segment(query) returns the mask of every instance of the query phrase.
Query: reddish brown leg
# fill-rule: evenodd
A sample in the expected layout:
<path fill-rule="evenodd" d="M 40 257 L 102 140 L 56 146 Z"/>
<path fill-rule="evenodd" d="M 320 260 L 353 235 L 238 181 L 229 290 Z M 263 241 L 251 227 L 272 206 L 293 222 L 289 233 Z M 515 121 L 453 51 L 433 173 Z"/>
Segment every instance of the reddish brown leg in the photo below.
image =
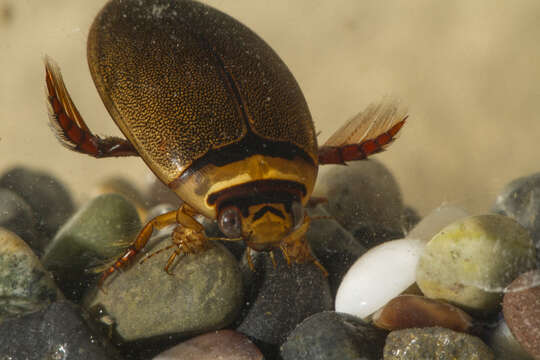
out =
<path fill-rule="evenodd" d="M 66 88 L 59 68 L 49 58 L 45 58 L 45 65 L 47 92 L 49 111 L 50 124 L 60 142 L 66 147 L 72 150 L 86 154 L 97 158 L 127 156 L 138 156 L 137 152 L 128 140 L 116 137 L 110 137 L 102 138 L 92 133 L 85 123 L 73 102 Z"/>
<path fill-rule="evenodd" d="M 348 161 L 362 160 L 373 154 L 380 152 L 395 139 L 396 135 L 404 124 L 406 119 L 403 119 L 386 131 L 374 137 L 357 144 L 349 144 L 341 146 L 320 146 L 318 154 L 319 164 L 344 164 Z"/>

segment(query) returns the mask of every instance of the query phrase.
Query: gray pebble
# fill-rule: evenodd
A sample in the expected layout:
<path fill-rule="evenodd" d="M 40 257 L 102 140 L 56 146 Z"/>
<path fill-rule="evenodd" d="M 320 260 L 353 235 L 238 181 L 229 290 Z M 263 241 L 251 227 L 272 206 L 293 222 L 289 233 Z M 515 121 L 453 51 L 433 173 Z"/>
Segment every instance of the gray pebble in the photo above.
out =
<path fill-rule="evenodd" d="M 0 228 L 0 321 L 4 320 L 8 317 L 18 315 L 22 315 L 34 312 L 46 307 L 51 303 L 62 297 L 62 296 L 49 273 L 44 269 L 39 260 L 26 243 L 15 234 L 5 229 Z"/>
<path fill-rule="evenodd" d="M 382 228 L 389 232 L 402 232 L 402 222 L 403 206 L 401 192 L 395 179 L 386 167 L 376 160 L 365 160 L 351 163 L 346 166 L 335 166 L 321 176 L 319 181 L 321 192 L 325 193 L 328 200 L 326 206 L 331 214 L 335 217 L 337 221 L 350 231 L 354 232 L 358 229 L 374 228 L 378 229 Z"/>
<path fill-rule="evenodd" d="M 105 263 L 122 255 L 126 247 L 134 241 L 141 225 L 136 209 L 130 202 L 120 195 L 116 194 L 106 194 L 95 198 L 78 211 L 60 230 L 46 249 L 42 260 L 45 267 L 53 273 L 64 293 L 71 300 L 78 301 L 84 290 L 89 286 L 88 281 L 96 276 L 100 270 L 105 270 Z"/>
<path fill-rule="evenodd" d="M 14 192 L 26 201 L 33 210 L 38 221 L 37 228 L 46 238 L 51 238 L 62 224 L 66 222 L 69 217 L 73 212 L 75 207 L 70 194 L 63 184 L 59 182 L 56 178 L 44 172 L 36 171 L 21 167 L 16 167 L 3 174 L 0 178 L 0 188 L 5 188 Z"/>
<path fill-rule="evenodd" d="M 99 307 L 115 321 L 114 328 L 121 341 L 131 341 L 168 335 L 175 336 L 187 336 L 221 328 L 231 323 L 236 318 L 243 300 L 242 281 L 237 261 L 221 244 L 214 244 L 211 248 L 200 253 L 179 257 L 170 269 L 172 275 L 165 273 L 164 267 L 173 250 L 165 251 L 149 259 L 142 264 L 135 263 L 126 271 L 113 274 L 103 285 L 103 291 L 95 291 L 88 294 L 83 301 L 88 308 Z M 148 246 L 147 252 L 151 253 L 170 244 L 170 236 L 155 239 Z"/>
<path fill-rule="evenodd" d="M 284 360 L 324 360 L 329 359 L 352 360 L 362 359 L 367 360 L 381 360 L 386 335 L 385 331 L 379 330 L 357 318 L 347 314 L 336 313 L 332 311 L 326 311 L 313 315 L 306 319 L 291 332 L 281 347 L 281 355 Z"/>
<path fill-rule="evenodd" d="M 36 229 L 37 223 L 33 210 L 20 196 L 9 190 L 0 188 L 0 226 L 12 231 L 22 238 L 34 251 L 36 254 L 40 255 L 48 242 L 48 238 L 39 235 Z"/>
<path fill-rule="evenodd" d="M 458 359 L 477 360 L 493 360 L 494 356 L 491 350 L 477 337 L 448 329 L 435 327 L 430 327 L 426 328 L 415 328 L 393 331 L 388 335 L 384 349 L 384 360 L 429 360 L 433 359 L 442 360 L 454 360 Z"/>

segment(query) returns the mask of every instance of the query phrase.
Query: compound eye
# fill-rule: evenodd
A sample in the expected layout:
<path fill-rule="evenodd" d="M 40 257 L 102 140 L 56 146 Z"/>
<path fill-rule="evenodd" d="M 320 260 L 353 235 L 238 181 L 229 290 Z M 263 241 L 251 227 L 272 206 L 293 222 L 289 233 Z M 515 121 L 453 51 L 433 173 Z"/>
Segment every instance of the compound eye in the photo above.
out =
<path fill-rule="evenodd" d="M 304 208 L 300 202 L 296 201 L 294 201 L 291 206 L 291 209 L 293 221 L 293 229 L 297 229 L 303 223 L 304 219 Z"/>
<path fill-rule="evenodd" d="M 242 226 L 240 214 L 238 208 L 232 206 L 226 208 L 220 212 L 218 224 L 220 229 L 227 237 L 232 238 L 239 238 L 242 234 Z"/>

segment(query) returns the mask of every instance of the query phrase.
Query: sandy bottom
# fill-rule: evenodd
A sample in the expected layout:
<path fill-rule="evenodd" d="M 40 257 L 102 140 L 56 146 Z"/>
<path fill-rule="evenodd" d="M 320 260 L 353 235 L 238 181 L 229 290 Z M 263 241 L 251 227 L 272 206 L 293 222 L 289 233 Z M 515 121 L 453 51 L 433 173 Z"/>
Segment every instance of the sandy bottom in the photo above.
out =
<path fill-rule="evenodd" d="M 487 212 L 501 187 L 514 178 L 538 171 L 540 156 L 537 143 L 540 136 L 540 76 L 538 40 L 540 36 L 540 3 L 532 0 L 510 2 L 476 1 L 326 1 L 304 0 L 286 1 L 214 0 L 207 2 L 241 20 L 269 42 L 289 66 L 304 91 L 322 142 L 343 122 L 372 102 L 387 94 L 397 95 L 410 108 L 410 120 L 397 142 L 385 153 L 375 156 L 390 168 L 402 186 L 405 202 L 425 213 L 444 202 L 456 203 L 474 212 Z M 63 0 L 0 0 L 0 171 L 18 163 L 51 171 L 72 188 L 78 200 L 83 201 L 103 177 L 121 174 L 143 186 L 148 171 L 140 159 L 113 159 L 97 160 L 67 151 L 58 144 L 47 127 L 42 58 L 47 53 L 60 64 L 68 87 L 83 116 L 93 129 L 100 134 L 119 134 L 101 102 L 91 81 L 86 62 L 86 36 L 91 20 L 105 1 Z"/>

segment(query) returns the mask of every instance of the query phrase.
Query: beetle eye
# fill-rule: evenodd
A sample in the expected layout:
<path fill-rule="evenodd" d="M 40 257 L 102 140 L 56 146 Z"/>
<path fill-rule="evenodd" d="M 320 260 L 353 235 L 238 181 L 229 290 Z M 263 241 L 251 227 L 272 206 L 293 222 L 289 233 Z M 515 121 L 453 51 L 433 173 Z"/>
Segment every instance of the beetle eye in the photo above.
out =
<path fill-rule="evenodd" d="M 218 225 L 220 229 L 227 237 L 232 238 L 236 238 L 241 236 L 242 232 L 242 227 L 240 215 L 238 209 L 235 207 L 228 207 L 220 212 Z"/>
<path fill-rule="evenodd" d="M 293 229 L 297 229 L 303 223 L 304 219 L 304 208 L 300 202 L 296 201 L 294 201 L 291 206 L 291 211 L 293 219 Z"/>

